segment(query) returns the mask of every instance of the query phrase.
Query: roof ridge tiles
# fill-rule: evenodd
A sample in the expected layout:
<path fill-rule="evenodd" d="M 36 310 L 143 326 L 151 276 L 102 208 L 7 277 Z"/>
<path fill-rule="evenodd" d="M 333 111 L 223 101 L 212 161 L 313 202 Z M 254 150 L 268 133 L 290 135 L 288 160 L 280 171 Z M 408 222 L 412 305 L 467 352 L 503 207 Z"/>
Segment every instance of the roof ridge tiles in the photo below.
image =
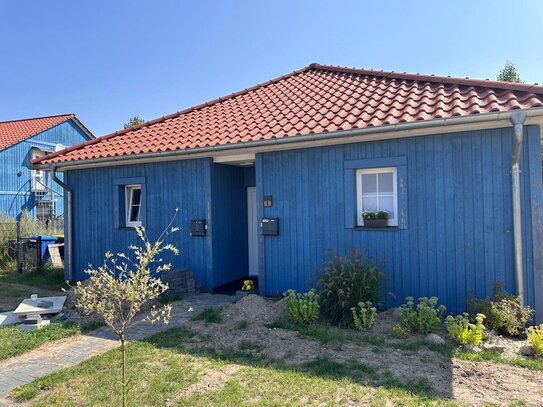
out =
<path fill-rule="evenodd" d="M 377 75 L 387 78 L 394 78 L 421 81 L 425 80 L 430 82 L 447 83 L 459 85 L 470 85 L 480 87 L 490 87 L 502 89 L 524 91 L 528 92 L 543 93 L 543 86 L 536 84 L 517 83 L 491 80 L 471 79 L 467 77 L 462 78 L 458 77 L 446 76 L 441 76 L 433 74 L 422 74 L 418 73 L 414 74 L 405 72 L 401 73 L 392 71 L 377 70 L 369 69 L 371 70 L 318 64 L 310 64 L 315 69 L 365 75 L 373 75 L 379 72 L 383 75 Z"/>
<path fill-rule="evenodd" d="M 60 117 L 75 117 L 75 113 L 68 113 L 64 114 L 61 114 L 45 116 L 34 117 L 28 118 L 24 118 L 12 120 L 0 121 L 0 124 L 9 123 L 19 122 L 24 121 L 29 121 L 36 120 L 53 118 Z"/>

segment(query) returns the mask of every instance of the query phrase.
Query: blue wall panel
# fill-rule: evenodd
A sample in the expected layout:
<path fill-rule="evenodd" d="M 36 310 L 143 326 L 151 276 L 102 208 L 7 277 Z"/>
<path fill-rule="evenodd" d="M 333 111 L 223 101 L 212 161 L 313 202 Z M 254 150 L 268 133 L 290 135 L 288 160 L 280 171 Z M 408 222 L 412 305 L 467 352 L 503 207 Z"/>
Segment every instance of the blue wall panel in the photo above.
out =
<path fill-rule="evenodd" d="M 15 217 L 19 216 L 23 209 L 27 209 L 30 213 L 34 215 L 35 203 L 34 197 L 31 191 L 31 172 L 27 167 L 31 158 L 30 151 L 32 147 L 39 147 L 47 150 L 54 151 L 56 145 L 61 144 L 69 146 L 88 140 L 88 136 L 71 119 L 30 138 L 20 142 L 0 152 L 0 213 Z M 63 200 L 59 195 L 55 195 L 55 210 L 57 215 L 63 214 Z M 52 181 L 46 173 L 46 184 L 62 194 L 61 188 Z"/>
<path fill-rule="evenodd" d="M 420 296 L 437 295 L 453 313 L 463 311 L 467 297 L 473 295 L 480 297 L 489 295 L 493 281 L 500 280 L 511 293 L 515 291 L 512 222 L 511 176 L 512 128 L 499 129 L 421 137 L 268 153 L 257 155 L 257 182 L 258 196 L 273 195 L 273 207 L 259 207 L 260 216 L 280 218 L 280 236 L 262 236 L 263 246 L 261 268 L 266 295 L 276 295 L 288 289 L 307 290 L 313 285 L 320 269 L 332 249 L 344 254 L 353 250 L 364 251 L 379 262 L 386 276 L 387 301 L 389 305 L 402 303 L 407 295 Z M 356 229 L 349 225 L 353 203 L 345 201 L 353 179 L 343 169 L 344 162 L 351 160 L 381 159 L 400 156 L 405 157 L 408 173 L 397 182 L 405 182 L 406 201 L 402 204 L 407 214 L 407 226 L 393 231 L 372 231 Z M 524 235 L 524 247 L 528 302 L 534 306 L 534 258 L 530 191 L 527 187 L 534 176 L 541 178 L 540 145 L 538 127 L 529 126 L 522 160 Z M 529 154 L 529 145 L 538 147 L 537 154 Z M 527 170 L 530 159 L 538 161 Z"/>
<path fill-rule="evenodd" d="M 134 230 L 129 228 L 115 228 L 114 207 L 115 180 L 120 178 L 137 177 L 145 177 L 146 206 L 145 211 L 145 226 L 150 239 L 155 240 L 170 222 L 177 207 L 179 211 L 174 223 L 180 230 L 170 236 L 169 240 L 180 250 L 180 255 L 169 259 L 174 267 L 187 267 L 193 271 L 196 279 L 202 289 L 212 289 L 212 239 L 213 223 L 211 219 L 211 159 L 193 160 L 122 166 L 69 171 L 68 181 L 73 190 L 73 235 L 74 275 L 75 279 L 85 279 L 84 271 L 89 263 L 100 264 L 106 251 L 116 252 L 121 251 L 126 252 L 129 244 L 137 243 L 137 237 Z M 190 237 L 190 219 L 207 219 L 209 226 L 207 237 Z"/>

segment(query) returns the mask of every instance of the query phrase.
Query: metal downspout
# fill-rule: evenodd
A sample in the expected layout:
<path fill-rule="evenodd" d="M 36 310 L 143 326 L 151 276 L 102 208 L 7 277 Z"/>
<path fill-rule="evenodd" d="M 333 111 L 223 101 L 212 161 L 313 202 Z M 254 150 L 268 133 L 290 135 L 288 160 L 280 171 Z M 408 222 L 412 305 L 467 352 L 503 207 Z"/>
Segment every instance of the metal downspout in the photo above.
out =
<path fill-rule="evenodd" d="M 512 166 L 511 170 L 512 178 L 513 217 L 514 241 L 515 270 L 517 289 L 517 293 L 522 304 L 525 305 L 524 281 L 523 274 L 523 254 L 521 208 L 520 173 L 520 159 L 522 151 L 523 142 L 524 124 L 526 117 L 526 112 L 519 111 L 512 114 L 510 120 L 513 125 L 514 132 L 513 145 Z"/>
<path fill-rule="evenodd" d="M 53 164 L 50 168 L 51 176 L 54 182 L 61 186 L 65 192 L 66 201 L 65 214 L 65 260 L 66 274 L 65 276 L 67 280 L 72 281 L 73 280 L 72 257 L 72 190 L 68 185 L 58 178 L 56 172 L 57 168 Z"/>

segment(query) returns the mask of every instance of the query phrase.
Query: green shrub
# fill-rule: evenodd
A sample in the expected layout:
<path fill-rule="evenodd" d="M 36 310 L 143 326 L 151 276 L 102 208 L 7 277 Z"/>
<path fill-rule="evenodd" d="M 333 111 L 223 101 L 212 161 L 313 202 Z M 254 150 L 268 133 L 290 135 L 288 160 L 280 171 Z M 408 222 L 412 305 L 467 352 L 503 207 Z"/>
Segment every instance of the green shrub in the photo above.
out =
<path fill-rule="evenodd" d="M 400 339 L 404 339 L 410 336 L 411 330 L 408 328 L 400 324 L 398 324 L 393 327 L 392 332 L 393 336 Z"/>
<path fill-rule="evenodd" d="M 366 303 L 360 302 L 358 305 L 358 309 L 355 307 L 351 308 L 352 313 L 353 317 L 353 321 L 356 328 L 361 331 L 365 331 L 371 328 L 375 323 L 377 314 L 377 310 L 373 306 L 371 302 L 367 301 Z"/>
<path fill-rule="evenodd" d="M 494 329 L 500 333 L 504 333 L 513 336 L 519 335 L 524 329 L 527 323 L 532 317 L 534 312 L 532 308 L 528 306 L 522 306 L 520 298 L 508 296 L 496 302 L 492 302 L 491 307 L 491 316 L 490 323 L 493 329 Z"/>
<path fill-rule="evenodd" d="M 514 336 L 519 335 L 524 329 L 527 323 L 533 315 L 533 310 L 529 307 L 522 307 L 520 299 L 510 294 L 503 291 L 503 283 L 495 280 L 493 284 L 491 297 L 483 299 L 474 299 L 472 298 L 467 301 L 468 309 L 472 315 L 480 313 L 486 315 L 485 325 L 499 333 Z"/>
<path fill-rule="evenodd" d="M 448 316 L 445 321 L 448 333 L 455 340 L 459 343 L 468 345 L 477 346 L 482 343 L 484 332 L 484 327 L 483 322 L 486 317 L 484 314 L 477 314 L 474 324 L 470 322 L 468 313 L 463 313 L 463 315 L 459 315 L 455 317 L 451 316 Z"/>
<path fill-rule="evenodd" d="M 380 288 L 383 275 L 376 266 L 364 260 L 361 253 L 353 252 L 350 256 L 344 257 L 335 254 L 332 259 L 328 261 L 320 273 L 317 284 L 320 300 L 321 313 L 334 324 L 347 325 L 352 325 L 352 308 L 357 306 L 360 302 L 371 301 L 374 305 L 379 300 Z"/>
<path fill-rule="evenodd" d="M 309 324 L 316 321 L 319 317 L 320 312 L 319 311 L 318 295 L 315 294 L 315 290 L 313 289 L 306 293 L 297 293 L 292 289 L 284 293 L 285 299 L 285 306 L 288 317 L 292 322 L 305 324 Z"/>
<path fill-rule="evenodd" d="M 400 321 L 403 326 L 419 333 L 426 334 L 439 331 L 441 322 L 441 318 L 446 308 L 444 305 L 437 306 L 438 301 L 438 297 L 423 297 L 418 299 L 418 304 L 415 306 L 413 297 L 406 297 L 406 304 L 403 304 L 400 308 Z"/>
<path fill-rule="evenodd" d="M 528 328 L 527 332 L 530 345 L 538 355 L 543 356 L 543 325 L 537 326 Z"/>

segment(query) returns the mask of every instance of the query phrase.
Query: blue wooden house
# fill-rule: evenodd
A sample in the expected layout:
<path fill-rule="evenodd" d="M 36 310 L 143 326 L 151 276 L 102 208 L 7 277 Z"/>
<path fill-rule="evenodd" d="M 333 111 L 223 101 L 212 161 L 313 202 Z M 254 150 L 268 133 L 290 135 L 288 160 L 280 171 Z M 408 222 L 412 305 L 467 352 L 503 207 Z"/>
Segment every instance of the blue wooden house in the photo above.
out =
<path fill-rule="evenodd" d="M 23 210 L 27 210 L 32 216 L 45 220 L 63 214 L 62 188 L 51 180 L 47 169 L 31 170 L 27 167 L 31 160 L 62 149 L 94 138 L 91 134 L 73 114 L 61 115 L 0 122 L 0 169 L 2 175 L 0 179 L 0 214 L 12 217 L 19 217 Z"/>
<path fill-rule="evenodd" d="M 144 225 L 152 239 L 160 233 L 178 207 L 180 232 L 171 237 L 182 254 L 173 260 L 174 267 L 191 268 L 201 289 L 212 291 L 225 284 L 249 276 L 257 277 L 261 293 L 272 297 L 290 288 L 308 290 L 331 250 L 344 254 L 356 249 L 378 259 L 385 274 L 389 305 L 402 303 L 406 296 L 438 296 L 451 312 L 463 311 L 468 296 L 486 297 L 496 280 L 537 310 L 537 320 L 543 319 L 543 203 L 540 130 L 543 119 L 543 86 L 334 67 L 313 64 L 308 67 L 242 91 L 60 151 L 34 161 L 34 169 L 48 168 L 65 173 L 65 200 L 69 212 L 67 278 L 84 279 L 87 263 L 99 263 L 105 252 L 123 250 L 135 240 L 134 226 Z M 371 228 L 364 222 L 363 211 L 387 210 L 389 218 L 385 227 Z"/>

